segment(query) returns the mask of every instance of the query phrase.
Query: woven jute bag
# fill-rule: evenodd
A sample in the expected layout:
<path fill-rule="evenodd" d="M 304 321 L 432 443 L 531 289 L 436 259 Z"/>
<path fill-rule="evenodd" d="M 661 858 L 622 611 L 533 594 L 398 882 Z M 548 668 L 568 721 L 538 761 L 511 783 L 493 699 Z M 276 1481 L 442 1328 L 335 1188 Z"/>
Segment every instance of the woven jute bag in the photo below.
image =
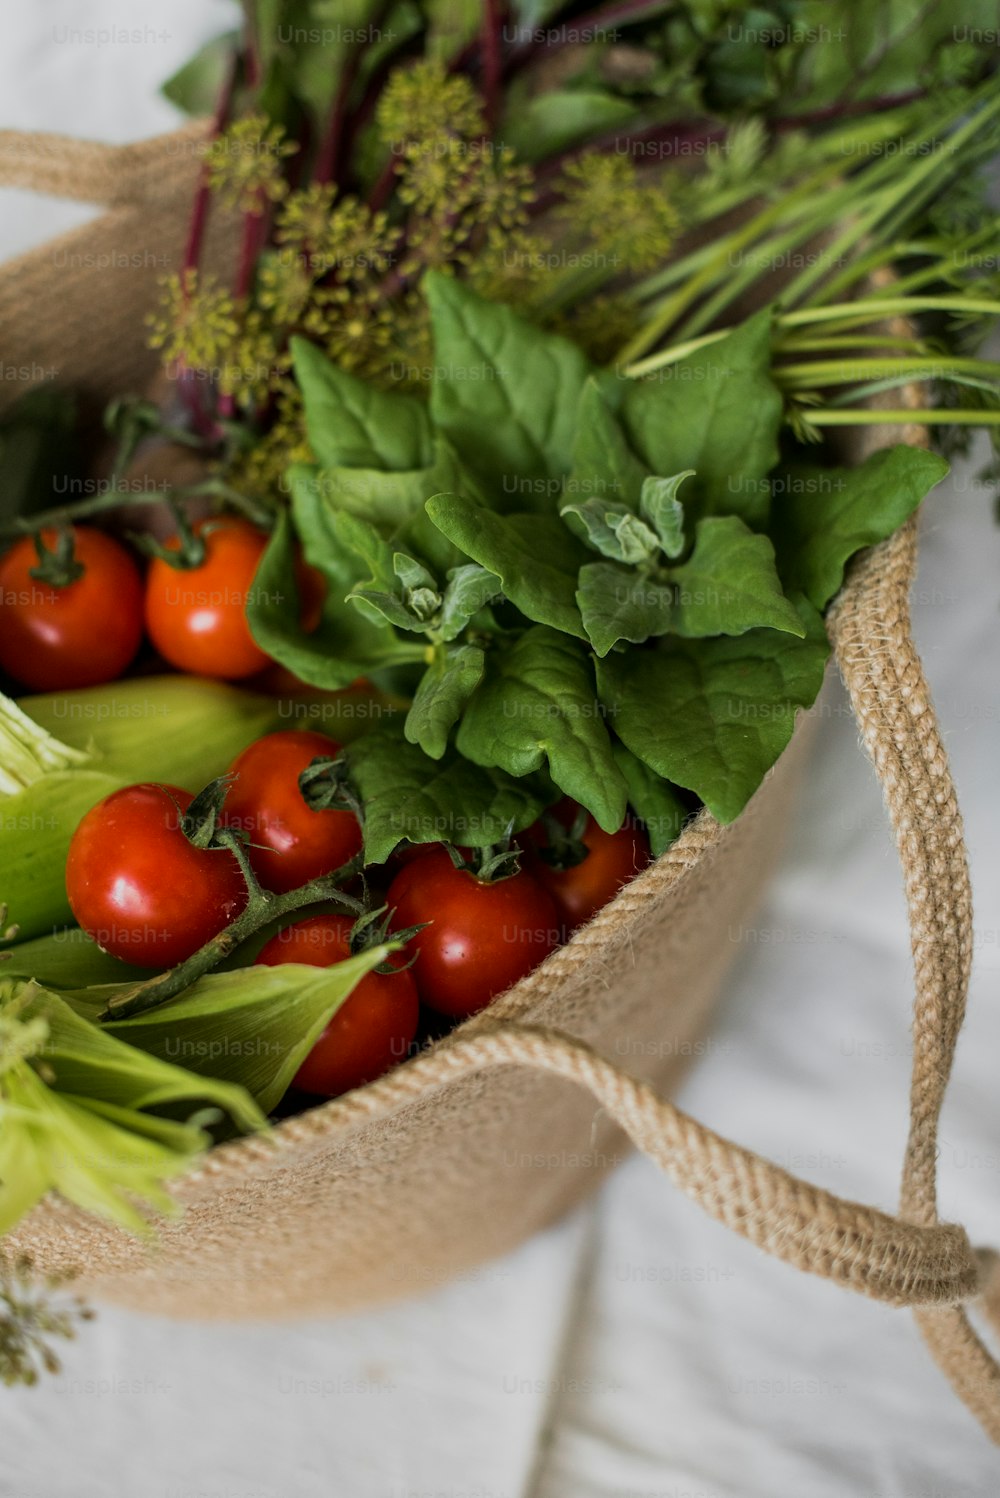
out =
<path fill-rule="evenodd" d="M 225 1144 L 175 1184 L 183 1215 L 162 1225 L 151 1247 L 50 1197 L 4 1243 L 5 1252 L 29 1254 L 40 1272 L 72 1272 L 83 1292 L 147 1310 L 203 1318 L 254 1318 L 362 1307 L 414 1292 L 509 1250 L 593 1188 L 630 1142 L 656 1161 L 670 1180 L 714 1217 L 784 1262 L 895 1306 L 912 1306 L 935 1359 L 990 1435 L 1000 1442 L 1000 1370 L 971 1326 L 966 1308 L 978 1298 L 995 1319 L 1000 1306 L 995 1253 L 973 1250 L 962 1227 L 939 1222 L 935 1196 L 938 1118 L 964 1011 L 972 947 L 970 890 L 961 823 L 949 770 L 909 626 L 908 598 L 917 552 L 911 524 L 857 560 L 829 616 L 829 635 L 864 740 L 882 787 L 901 858 L 910 921 L 915 980 L 910 1123 L 898 1216 L 837 1197 L 711 1131 L 665 1098 L 690 1057 L 704 1049 L 710 1010 L 736 947 L 729 933 L 750 921 L 787 821 L 807 722 L 738 821 L 724 829 L 703 810 L 674 845 L 533 974 L 477 1016 L 382 1080 L 275 1127 L 270 1136 Z M 95 413 L 108 397 L 147 385 L 155 363 L 143 346 L 142 319 L 156 296 L 156 274 L 177 263 L 206 130 L 199 124 L 152 141 L 116 149 L 49 136 L 0 134 L 0 182 L 105 206 L 99 219 L 0 269 L 0 351 L 19 378 L 3 397 L 47 377 L 78 388 Z M 203 264 L 227 275 L 235 225 L 221 216 L 210 230 Z M 854 457 L 878 440 L 924 440 L 918 428 L 856 443 Z"/>

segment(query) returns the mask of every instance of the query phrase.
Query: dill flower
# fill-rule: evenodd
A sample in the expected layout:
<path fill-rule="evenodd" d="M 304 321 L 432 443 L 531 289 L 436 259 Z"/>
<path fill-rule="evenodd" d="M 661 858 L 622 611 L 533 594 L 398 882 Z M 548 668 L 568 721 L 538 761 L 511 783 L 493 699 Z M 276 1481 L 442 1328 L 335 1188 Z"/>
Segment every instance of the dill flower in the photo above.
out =
<path fill-rule="evenodd" d="M 268 312 L 277 324 L 288 326 L 297 324 L 302 317 L 313 293 L 314 276 L 303 253 L 287 249 L 262 256 L 257 275 L 256 298 L 260 307 Z"/>
<path fill-rule="evenodd" d="M 296 143 L 285 140 L 282 126 L 268 122 L 264 115 L 251 115 L 237 121 L 210 144 L 206 158 L 209 183 L 222 202 L 245 213 L 261 214 L 267 202 L 279 202 L 287 195 L 288 186 L 283 174 L 283 159 L 298 150 Z"/>
<path fill-rule="evenodd" d="M 150 348 L 162 348 L 164 363 L 182 363 L 191 368 L 210 368 L 220 363 L 240 328 L 233 297 L 210 276 L 201 280 L 196 269 L 189 269 L 182 275 L 172 274 L 160 280 L 160 311 L 147 314 L 146 321 L 151 330 L 148 340 Z"/>
<path fill-rule="evenodd" d="M 678 227 L 678 215 L 659 183 L 641 183 L 633 163 L 624 156 L 588 153 L 565 166 L 560 185 L 564 200 L 560 216 L 569 227 L 626 272 L 639 272 L 655 268 L 667 255 Z"/>
<path fill-rule="evenodd" d="M 485 126 L 481 100 L 469 80 L 462 75 L 448 73 L 440 61 L 424 59 L 407 68 L 397 68 L 391 76 L 380 98 L 376 113 L 376 124 L 383 141 L 389 145 L 404 141 L 429 143 L 450 136 L 470 140 L 482 134 Z"/>

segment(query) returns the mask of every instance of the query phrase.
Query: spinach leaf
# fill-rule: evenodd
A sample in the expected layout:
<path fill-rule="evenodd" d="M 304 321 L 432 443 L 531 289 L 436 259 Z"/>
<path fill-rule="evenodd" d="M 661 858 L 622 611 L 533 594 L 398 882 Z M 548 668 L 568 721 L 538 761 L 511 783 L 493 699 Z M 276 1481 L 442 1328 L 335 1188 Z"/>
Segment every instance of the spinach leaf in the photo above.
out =
<path fill-rule="evenodd" d="M 771 629 L 754 630 L 735 638 L 672 640 L 654 649 L 611 655 L 597 664 L 598 688 L 619 736 L 626 746 L 655 773 L 697 794 L 721 822 L 734 821 L 791 738 L 797 709 L 811 705 L 820 687 L 829 648 L 820 615 L 804 597 L 796 601 L 806 632 L 805 638 Z"/>
<path fill-rule="evenodd" d="M 527 618 L 581 638 L 585 635 L 575 598 L 576 576 L 582 549 L 554 516 L 546 529 L 543 516 L 503 517 L 457 494 L 439 494 L 427 501 L 426 512 L 437 528 L 469 557 L 500 579 L 505 594 Z"/>
<path fill-rule="evenodd" d="M 540 330 L 507 307 L 484 300 L 455 278 L 433 272 L 425 277 L 434 338 L 435 366 L 430 409 L 434 422 L 446 434 L 463 460 L 495 488 L 504 483 L 563 477 L 571 468 L 580 396 L 591 367 L 582 352 L 567 339 Z"/>
<path fill-rule="evenodd" d="M 576 597 L 584 627 L 597 655 L 603 657 L 621 640 L 639 643 L 664 634 L 673 628 L 673 588 L 636 570 L 602 562 L 588 564 L 580 569 Z"/>
<path fill-rule="evenodd" d="M 591 548 L 610 560 L 630 564 L 645 562 L 651 559 L 660 548 L 657 534 L 627 506 L 602 499 L 591 498 L 565 505 L 560 511 L 560 516 L 580 539 L 585 541 Z"/>
<path fill-rule="evenodd" d="M 620 422 L 607 398 L 604 385 L 595 377 L 589 377 L 584 385 L 579 402 L 571 474 L 564 487 L 564 496 L 579 495 L 617 501 L 634 507 L 649 471 L 632 450 Z"/>
<path fill-rule="evenodd" d="M 499 842 L 511 827 L 515 833 L 531 824 L 547 804 L 557 799 L 557 792 L 543 776 L 515 779 L 501 771 L 472 764 L 455 751 L 447 749 L 439 761 L 431 758 L 417 745 L 408 742 L 396 726 L 382 727 L 352 742 L 345 750 L 352 780 L 365 806 L 365 859 L 371 863 L 383 863 L 401 839 L 416 843 L 446 840 L 475 848 Z"/>
<path fill-rule="evenodd" d="M 566 635 L 542 626 L 533 626 L 506 648 L 498 647 L 488 657 L 485 677 L 465 709 L 455 741 L 460 752 L 476 764 L 503 769 L 518 777 L 540 770 L 546 764 L 556 785 L 588 809 L 606 831 L 615 832 L 623 821 L 626 803 L 626 785 L 612 754 L 609 733 L 596 695 L 592 668 L 586 650 Z"/>
<path fill-rule="evenodd" d="M 431 759 L 440 759 L 445 752 L 450 732 L 483 677 L 485 662 L 485 652 L 477 646 L 462 644 L 439 650 L 418 684 L 404 726 L 405 736 L 410 743 L 418 744 Z"/>
<path fill-rule="evenodd" d="M 301 485 L 310 482 L 325 502 L 334 509 L 354 514 L 389 530 L 404 529 L 418 516 L 427 498 L 436 493 L 451 489 L 478 497 L 480 490 L 447 442 L 439 438 L 430 445 L 434 460 L 424 467 L 399 469 L 355 466 L 311 467 L 296 464 L 289 472 L 289 481 Z"/>
<path fill-rule="evenodd" d="M 803 591 L 818 608 L 824 608 L 841 586 L 847 562 L 857 550 L 887 538 L 913 513 L 929 490 L 948 473 L 948 463 L 936 454 L 903 444 L 876 452 L 855 469 L 803 468 L 783 475 L 780 493 L 776 494 L 771 528 L 780 572 L 787 588 Z"/>
<path fill-rule="evenodd" d="M 685 492 L 685 505 L 694 515 L 737 514 L 753 525 L 761 525 L 767 518 L 769 497 L 765 477 L 778 458 L 778 434 L 783 408 L 782 395 L 770 376 L 771 313 L 765 310 L 754 315 L 728 336 L 627 387 L 622 402 L 622 414 L 629 441 L 652 472 L 668 475 L 689 468 L 696 472 Z"/>
<path fill-rule="evenodd" d="M 287 512 L 280 515 L 258 568 L 246 607 L 247 617 L 255 641 L 271 656 L 309 684 L 328 689 L 347 687 L 355 678 L 386 667 L 423 659 L 423 646 L 401 640 L 376 616 L 363 617 L 344 597 L 356 578 L 344 546 L 339 543 L 331 523 L 333 518 L 309 486 L 292 496 L 296 527 L 308 560 L 322 571 L 328 585 L 320 622 L 310 634 L 301 627 L 301 609 L 296 568 L 295 535 Z"/>
<path fill-rule="evenodd" d="M 626 781 L 629 805 L 646 827 L 652 853 L 656 858 L 676 840 L 688 816 L 687 808 L 674 788 L 628 750 L 622 742 L 615 740 L 612 745 L 615 759 Z"/>
<path fill-rule="evenodd" d="M 381 390 L 339 368 L 314 344 L 298 336 L 291 340 L 294 374 L 304 400 L 308 441 L 322 469 L 354 468 L 398 472 L 428 468 L 434 459 L 431 425 L 426 407 L 414 397 Z"/>
<path fill-rule="evenodd" d="M 681 555 L 685 547 L 684 508 L 677 495 L 682 482 L 693 475 L 694 470 L 686 470 L 669 477 L 648 476 L 643 482 L 640 492 L 640 512 L 656 531 L 660 546 L 666 556 L 674 560 Z"/>
<path fill-rule="evenodd" d="M 774 549 L 768 537 L 754 533 L 736 516 L 708 517 L 698 522 L 694 548 L 690 560 L 672 570 L 671 577 L 678 588 L 672 630 L 687 637 L 741 634 L 765 626 L 803 636 L 806 632 L 796 609 L 783 594 L 774 559 Z"/>

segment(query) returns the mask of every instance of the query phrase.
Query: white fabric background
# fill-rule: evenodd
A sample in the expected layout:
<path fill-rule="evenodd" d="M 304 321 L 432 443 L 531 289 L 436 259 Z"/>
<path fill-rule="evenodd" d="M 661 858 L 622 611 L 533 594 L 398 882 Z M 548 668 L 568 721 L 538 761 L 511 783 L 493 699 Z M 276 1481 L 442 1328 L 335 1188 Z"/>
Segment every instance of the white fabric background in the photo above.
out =
<path fill-rule="evenodd" d="M 350 1319 L 264 1327 L 208 1328 L 104 1310 L 66 1359 L 64 1375 L 33 1391 L 0 1392 L 0 1496 L 11 1498 L 307 1498 L 330 1492 L 366 1498 L 958 1498 L 998 1491 L 1000 1459 L 933 1368 L 910 1318 L 779 1266 L 725 1232 L 671 1190 L 648 1161 L 632 1158 L 590 1205 L 510 1258 L 425 1299 Z M 785 860 L 754 932 L 730 934 L 742 947 L 706 1057 L 686 1084 L 681 1102 L 699 1118 L 838 1192 L 893 1208 L 906 1114 L 910 972 L 900 879 L 873 777 L 837 686 L 822 698 L 822 733 Z M 915 621 L 964 808 L 977 897 L 978 938 L 971 1010 L 943 1123 L 942 1209 L 981 1242 L 1000 1244 L 1000 1015 L 997 1004 L 1000 868 L 997 860 L 1000 538 L 991 513 L 996 491 L 974 482 L 975 465 L 962 465 L 927 505 Z M 38 0 L 6 11 L 0 26 L 0 125 L 54 129 L 110 141 L 137 138 L 170 126 L 176 117 L 154 90 L 199 41 L 231 23 L 225 0 L 179 0 L 158 8 L 136 0 Z M 3 193 L 0 251 L 4 256 L 84 217 L 83 209 Z M 138 43 L 68 35 L 111 26 L 141 31 Z"/>

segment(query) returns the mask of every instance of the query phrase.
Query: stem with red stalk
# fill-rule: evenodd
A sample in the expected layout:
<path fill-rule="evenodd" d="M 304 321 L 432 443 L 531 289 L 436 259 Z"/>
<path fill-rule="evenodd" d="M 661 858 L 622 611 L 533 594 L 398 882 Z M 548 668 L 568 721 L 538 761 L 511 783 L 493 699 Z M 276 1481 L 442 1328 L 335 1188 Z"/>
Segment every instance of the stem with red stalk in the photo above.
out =
<path fill-rule="evenodd" d="M 344 148 L 348 132 L 349 117 L 348 110 L 350 99 L 364 54 L 365 42 L 358 42 L 353 46 L 344 63 L 334 99 L 326 132 L 322 141 L 313 173 L 313 181 L 322 184 L 332 182 L 339 184 L 344 158 Z M 388 0 L 382 0 L 365 29 L 369 35 L 378 32 L 389 8 Z"/>
<path fill-rule="evenodd" d="M 487 127 L 490 134 L 495 130 L 499 118 L 502 99 L 502 73 L 503 63 L 501 45 L 501 14 L 499 0 L 483 0 L 483 20 L 481 32 L 482 91 L 484 100 L 484 111 Z"/>

